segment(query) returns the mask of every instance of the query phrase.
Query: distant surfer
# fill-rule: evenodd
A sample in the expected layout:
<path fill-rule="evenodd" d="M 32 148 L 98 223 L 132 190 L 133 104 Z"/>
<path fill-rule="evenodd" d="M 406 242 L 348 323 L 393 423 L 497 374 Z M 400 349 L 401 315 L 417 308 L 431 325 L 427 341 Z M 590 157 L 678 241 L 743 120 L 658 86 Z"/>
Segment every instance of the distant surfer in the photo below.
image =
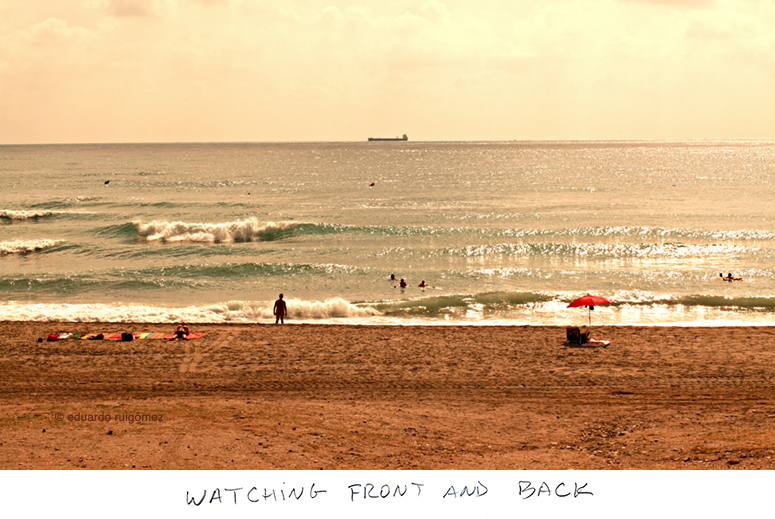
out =
<path fill-rule="evenodd" d="M 722 272 L 719 275 L 722 280 L 725 281 L 731 282 L 736 281 L 742 281 L 742 277 L 736 277 L 731 273 L 730 273 L 725 277 Z"/>
<path fill-rule="evenodd" d="M 276 317 L 276 324 L 284 324 L 284 317 L 287 313 L 287 308 L 286 303 L 283 299 L 283 294 L 281 293 L 278 300 L 274 304 L 273 312 Z"/>

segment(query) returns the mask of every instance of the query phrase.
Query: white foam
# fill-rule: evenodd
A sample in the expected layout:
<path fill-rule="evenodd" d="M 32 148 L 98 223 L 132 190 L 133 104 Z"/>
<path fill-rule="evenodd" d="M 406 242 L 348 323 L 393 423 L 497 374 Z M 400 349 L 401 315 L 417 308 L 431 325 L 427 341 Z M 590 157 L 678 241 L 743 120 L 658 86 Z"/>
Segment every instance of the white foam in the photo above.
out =
<path fill-rule="evenodd" d="M 380 312 L 371 307 L 365 306 L 356 306 L 340 298 L 336 298 L 326 301 L 314 301 L 288 300 L 289 318 L 308 319 L 345 318 L 362 318 L 380 315 Z"/>
<path fill-rule="evenodd" d="M 184 241 L 193 242 L 218 243 L 231 242 L 246 242 L 257 240 L 266 235 L 295 228 L 300 223 L 287 221 L 279 222 L 261 222 L 254 218 L 245 220 L 215 224 L 207 223 L 196 223 L 155 221 L 145 224 L 138 221 L 133 222 L 141 236 L 146 237 L 149 241 L 178 242 Z"/>
<path fill-rule="evenodd" d="M 0 256 L 11 254 L 24 254 L 34 252 L 52 247 L 63 241 L 61 240 L 52 240 L 45 239 L 41 240 L 32 240 L 28 241 L 20 240 L 8 242 L 0 242 Z"/>
<path fill-rule="evenodd" d="M 132 322 L 169 323 L 181 321 L 204 323 L 252 322 L 273 321 L 273 301 L 232 301 L 225 303 L 174 308 L 159 306 L 127 304 L 123 305 L 95 304 L 69 304 L 12 302 L 0 303 L 0 321 L 25 321 L 102 322 Z M 381 315 L 375 308 L 357 306 L 341 299 L 338 298 L 326 301 L 317 301 L 287 300 L 288 320 L 299 322 L 313 322 L 329 319 L 361 319 Z"/>
<path fill-rule="evenodd" d="M 63 211 L 43 210 L 0 210 L 0 218 L 5 218 L 13 220 L 22 220 L 65 213 Z"/>
<path fill-rule="evenodd" d="M 172 307 L 136 305 L 29 303 L 11 302 L 0 303 L 0 321 L 74 322 L 133 323 L 173 323 L 183 321 L 190 323 L 274 323 L 275 319 L 272 313 L 273 301 L 236 301 L 202 306 Z M 531 306 L 510 315 L 495 318 L 466 314 L 434 319 L 412 316 L 397 316 L 380 314 L 374 307 L 353 304 L 339 299 L 326 301 L 287 300 L 289 313 L 285 323 L 345 324 L 366 325 L 509 325 L 532 325 L 553 326 L 586 325 L 589 317 L 587 311 L 568 311 L 566 303 L 552 302 L 545 305 Z M 771 319 L 754 314 L 733 312 L 716 309 L 702 309 L 676 314 L 659 305 L 654 308 L 633 308 L 613 309 L 597 312 L 593 319 L 593 326 L 751 326 L 772 325 Z"/>

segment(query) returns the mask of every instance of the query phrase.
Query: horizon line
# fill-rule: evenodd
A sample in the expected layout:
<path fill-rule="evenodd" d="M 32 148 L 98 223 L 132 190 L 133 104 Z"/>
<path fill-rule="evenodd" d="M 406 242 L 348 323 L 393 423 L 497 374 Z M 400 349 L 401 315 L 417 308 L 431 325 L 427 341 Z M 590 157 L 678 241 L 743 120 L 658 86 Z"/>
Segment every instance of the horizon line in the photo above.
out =
<path fill-rule="evenodd" d="M 394 145 L 405 145 L 409 143 L 582 143 L 586 142 L 593 143 L 616 142 L 624 143 L 657 142 L 679 143 L 684 142 L 757 141 L 775 141 L 775 137 L 683 137 L 679 138 L 596 138 L 558 139 L 475 139 L 427 140 L 385 141 Z M 0 143 L 0 146 L 48 146 L 133 145 L 203 145 L 226 144 L 358 144 L 385 145 L 380 141 L 371 141 L 364 140 L 338 140 L 324 141 L 320 140 L 276 141 L 251 141 L 245 140 L 225 141 L 131 141 L 75 142 L 34 142 Z"/>

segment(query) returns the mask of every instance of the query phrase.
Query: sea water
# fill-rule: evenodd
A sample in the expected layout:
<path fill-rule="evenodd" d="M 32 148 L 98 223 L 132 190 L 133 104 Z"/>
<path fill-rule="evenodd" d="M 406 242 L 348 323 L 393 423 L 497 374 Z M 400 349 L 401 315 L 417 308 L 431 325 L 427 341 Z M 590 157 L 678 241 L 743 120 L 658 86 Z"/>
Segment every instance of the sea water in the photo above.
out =
<path fill-rule="evenodd" d="M 272 322 L 272 304 L 281 292 L 288 302 L 290 322 L 389 324 L 592 324 L 707 324 L 775 324 L 775 141 L 519 142 L 407 142 L 70 145 L 0 146 L 0 320 Z M 607 297 L 613 303 L 593 308 L 566 308 L 572 300 L 588 293 Z M 718 275 L 730 272 L 744 281 L 723 282 Z"/>

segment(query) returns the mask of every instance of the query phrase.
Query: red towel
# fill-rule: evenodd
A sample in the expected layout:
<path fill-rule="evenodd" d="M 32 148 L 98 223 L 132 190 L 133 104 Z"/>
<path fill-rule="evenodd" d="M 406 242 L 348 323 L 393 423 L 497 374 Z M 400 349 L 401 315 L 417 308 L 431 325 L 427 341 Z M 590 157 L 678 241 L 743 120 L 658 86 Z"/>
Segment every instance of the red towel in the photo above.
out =
<path fill-rule="evenodd" d="M 206 334 L 203 332 L 192 332 L 187 335 L 185 339 L 190 340 L 196 339 L 201 337 Z M 175 332 L 170 334 L 165 336 L 164 339 L 171 340 L 176 338 Z"/>

